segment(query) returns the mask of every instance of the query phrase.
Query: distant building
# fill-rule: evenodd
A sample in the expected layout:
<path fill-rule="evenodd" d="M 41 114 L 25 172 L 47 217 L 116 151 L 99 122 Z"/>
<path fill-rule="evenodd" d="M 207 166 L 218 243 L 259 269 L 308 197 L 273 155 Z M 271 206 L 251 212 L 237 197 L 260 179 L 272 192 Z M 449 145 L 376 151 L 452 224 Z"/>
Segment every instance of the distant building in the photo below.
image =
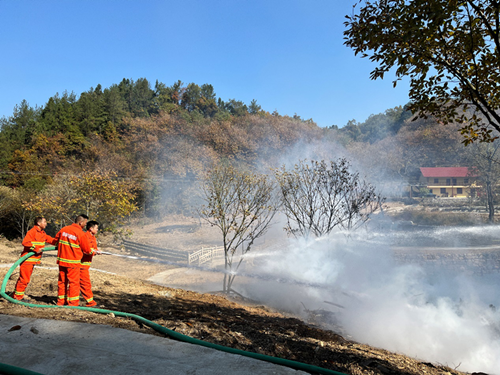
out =
<path fill-rule="evenodd" d="M 430 194 L 434 194 L 438 197 L 464 197 L 475 196 L 476 192 L 475 178 L 467 167 L 421 167 L 420 170 L 421 171 L 420 184 L 426 186 L 429 190 Z"/>

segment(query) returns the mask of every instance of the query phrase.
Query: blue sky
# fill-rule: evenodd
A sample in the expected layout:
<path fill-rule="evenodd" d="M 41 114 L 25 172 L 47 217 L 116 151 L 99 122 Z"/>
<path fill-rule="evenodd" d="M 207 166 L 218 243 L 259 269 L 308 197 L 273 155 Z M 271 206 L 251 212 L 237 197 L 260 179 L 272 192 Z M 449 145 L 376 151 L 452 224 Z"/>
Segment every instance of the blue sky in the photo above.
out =
<path fill-rule="evenodd" d="M 15 105 L 26 99 L 31 106 L 43 106 L 50 97 L 65 90 L 79 94 L 99 84 L 106 88 L 126 78 L 146 78 L 153 84 L 157 80 L 170 86 L 179 79 L 184 83 L 213 84 L 217 96 L 224 100 L 237 99 L 249 104 L 253 98 L 268 112 L 276 110 L 283 115 L 298 115 L 305 119 L 312 118 L 319 126 L 344 125 L 353 118 L 362 123 L 369 116 L 408 102 L 408 83 L 399 84 L 395 90 L 392 86 L 393 75 L 384 80 L 371 81 L 368 73 L 375 67 L 369 60 L 354 56 L 353 51 L 343 45 L 344 16 L 352 11 L 352 5 L 358 0 L 202 0 L 162 1 L 100 0 L 70 1 L 0 0 L 0 117 L 11 116 Z"/>

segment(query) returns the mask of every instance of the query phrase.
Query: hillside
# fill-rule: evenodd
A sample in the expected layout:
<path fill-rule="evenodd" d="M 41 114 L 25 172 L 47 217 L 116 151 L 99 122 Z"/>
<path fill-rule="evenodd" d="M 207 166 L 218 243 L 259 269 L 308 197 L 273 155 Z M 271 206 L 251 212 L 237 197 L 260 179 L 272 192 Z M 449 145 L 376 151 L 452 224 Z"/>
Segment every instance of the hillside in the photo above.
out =
<path fill-rule="evenodd" d="M 402 355 L 355 342 L 332 331 L 322 329 L 317 325 L 271 309 L 244 298 L 227 298 L 216 293 L 206 293 L 202 294 L 187 290 L 194 277 L 184 272 L 175 273 L 179 283 L 185 282 L 186 288 L 178 289 L 156 285 L 148 281 L 153 275 L 175 271 L 172 265 L 147 262 L 129 258 L 107 255 L 101 255 L 95 259 L 93 267 L 95 271 L 91 273 L 96 300 L 108 309 L 137 314 L 173 330 L 197 338 L 222 345 L 302 362 L 351 374 L 452 374 L 457 375 L 461 372 L 436 364 L 427 363 Z M 212 242 L 216 240 L 213 230 L 207 226 L 193 230 L 181 230 L 193 226 L 193 222 L 173 223 L 179 218 L 172 218 L 167 222 L 157 225 L 134 226 L 134 239 L 140 241 L 147 238 L 150 243 L 161 242 L 177 248 L 186 250 L 200 246 L 202 242 Z M 153 330 L 128 319 L 72 310 L 37 309 L 14 305 L 4 300 L 0 300 L 0 313 L 28 317 L 57 319 L 108 325 L 156 335 Z M 36 271 L 27 292 L 33 303 L 54 304 L 57 285 L 57 271 L 53 253 L 45 253 L 43 266 Z M 4 277 L 7 271 L 6 265 L 16 260 L 20 250 L 19 241 L 0 240 L 0 277 Z M 101 250 L 113 253 L 124 253 L 112 244 L 108 237 L 101 239 Z M 7 285 L 7 290 L 11 291 L 17 277 L 16 271 Z"/>

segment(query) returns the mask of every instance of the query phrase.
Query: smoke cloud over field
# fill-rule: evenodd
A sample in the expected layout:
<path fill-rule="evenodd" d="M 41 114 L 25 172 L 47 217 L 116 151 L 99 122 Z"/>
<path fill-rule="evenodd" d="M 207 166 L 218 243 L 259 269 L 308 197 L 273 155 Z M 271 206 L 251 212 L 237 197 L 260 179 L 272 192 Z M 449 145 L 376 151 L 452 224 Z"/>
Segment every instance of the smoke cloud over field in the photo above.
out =
<path fill-rule="evenodd" d="M 500 271 L 490 270 L 479 277 L 466 268 L 460 271 L 410 263 L 397 263 L 392 248 L 411 244 L 417 252 L 426 246 L 445 247 L 450 251 L 455 247 L 478 246 L 480 237 L 484 239 L 479 246 L 500 242 L 500 231 L 493 227 L 480 229 L 470 228 L 429 229 L 422 232 L 408 232 L 393 228 L 389 231 L 371 230 L 357 233 L 355 237 L 347 238 L 339 232 L 329 237 L 309 240 L 284 238 L 283 224 L 275 224 L 264 242 L 255 247 L 246 256 L 239 276 L 235 279 L 234 290 L 269 306 L 294 313 L 321 323 L 347 337 L 357 341 L 469 372 L 480 371 L 500 375 Z M 279 162 L 273 167 L 278 168 L 283 165 L 291 169 L 300 159 L 331 160 L 346 156 L 362 179 L 366 176 L 384 195 L 397 195 L 392 189 L 403 184 L 402 180 L 378 167 L 383 161 L 380 156 L 367 151 L 363 159 L 357 152 L 358 161 L 343 147 L 326 140 L 313 145 L 304 143 L 289 147 L 287 154 L 276 158 Z M 263 173 L 269 173 L 269 161 L 260 163 Z M 244 278 L 244 273 L 253 277 Z"/>
<path fill-rule="evenodd" d="M 266 275 L 267 282 L 255 278 L 245 286 L 246 294 L 271 306 L 303 315 L 308 311 L 321 311 L 329 317 L 328 324 L 354 340 L 444 365 L 464 371 L 480 371 L 500 375 L 500 307 L 499 273 L 491 273 L 475 278 L 468 273 L 408 264 L 396 264 L 390 247 L 394 237 L 385 235 L 383 240 L 373 237 L 368 241 L 366 232 L 356 238 L 347 239 L 341 234 L 309 241 L 301 240 L 290 240 L 287 246 L 272 251 L 264 257 L 255 252 L 253 271 L 260 275 Z M 413 235 L 407 233 L 408 242 Z M 429 231 L 428 236 L 437 235 Z"/>

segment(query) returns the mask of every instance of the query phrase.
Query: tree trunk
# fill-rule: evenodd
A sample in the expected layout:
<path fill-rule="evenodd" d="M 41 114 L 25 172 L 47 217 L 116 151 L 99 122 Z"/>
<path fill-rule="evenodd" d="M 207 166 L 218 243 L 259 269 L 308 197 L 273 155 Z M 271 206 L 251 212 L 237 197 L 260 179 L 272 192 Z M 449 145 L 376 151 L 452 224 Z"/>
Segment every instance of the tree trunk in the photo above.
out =
<path fill-rule="evenodd" d="M 487 182 L 486 186 L 487 190 L 487 202 L 489 215 L 488 220 L 489 223 L 494 223 L 494 201 L 492 189 L 492 184 L 488 182 Z"/>
<path fill-rule="evenodd" d="M 235 276 L 233 275 L 234 276 L 230 276 L 228 277 L 227 288 L 227 293 L 229 294 L 231 290 L 231 289 L 234 279 Z"/>
<path fill-rule="evenodd" d="M 225 253 L 225 271 L 223 281 L 223 292 L 225 293 L 229 293 L 228 284 L 229 283 L 228 276 L 229 265 L 228 258 L 229 255 L 225 245 L 224 243 Z"/>
<path fill-rule="evenodd" d="M 227 286 L 227 274 L 225 274 L 223 280 L 223 292 L 226 293 L 228 292 L 227 288 L 226 284 Z"/>

